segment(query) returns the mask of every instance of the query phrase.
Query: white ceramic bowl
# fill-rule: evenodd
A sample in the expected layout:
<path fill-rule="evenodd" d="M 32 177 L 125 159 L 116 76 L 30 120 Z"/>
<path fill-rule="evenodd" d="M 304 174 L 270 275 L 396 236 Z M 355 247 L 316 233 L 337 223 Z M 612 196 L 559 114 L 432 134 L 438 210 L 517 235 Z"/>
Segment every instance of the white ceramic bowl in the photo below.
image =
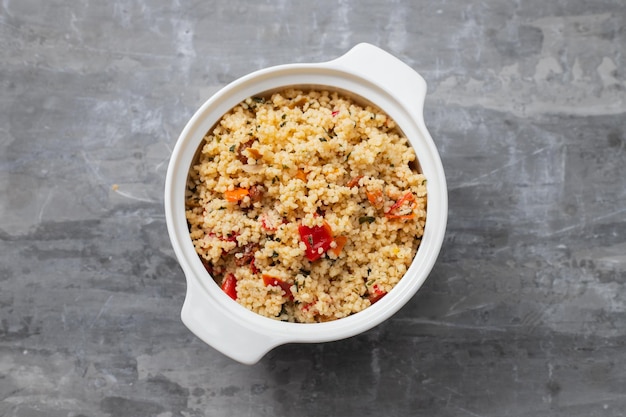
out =
<path fill-rule="evenodd" d="M 447 222 L 447 190 L 445 177 L 439 154 L 424 124 L 423 107 L 426 91 L 426 84 L 422 77 L 407 65 L 381 49 L 368 44 L 359 44 L 338 59 L 324 63 L 283 65 L 260 70 L 243 77 L 226 86 L 204 103 L 185 126 L 173 151 L 167 173 L 165 189 L 165 210 L 168 230 L 172 244 L 187 281 L 187 291 L 181 314 L 182 321 L 199 338 L 222 353 L 242 363 L 253 364 L 274 347 L 287 343 L 310 343 L 332 341 L 354 336 L 379 324 L 394 314 L 414 296 L 429 274 L 440 251 Z M 427 180 L 427 214 L 425 230 L 420 247 L 406 274 L 388 294 L 374 305 L 352 316 L 329 322 L 309 324 L 283 322 L 264 317 L 248 310 L 227 296 L 207 273 L 195 251 L 189 234 L 185 213 L 185 191 L 187 176 L 195 154 L 205 135 L 224 114 L 244 99 L 291 86 L 316 87 L 340 91 L 356 100 L 369 101 L 393 118 L 415 150 L 421 169 Z"/>

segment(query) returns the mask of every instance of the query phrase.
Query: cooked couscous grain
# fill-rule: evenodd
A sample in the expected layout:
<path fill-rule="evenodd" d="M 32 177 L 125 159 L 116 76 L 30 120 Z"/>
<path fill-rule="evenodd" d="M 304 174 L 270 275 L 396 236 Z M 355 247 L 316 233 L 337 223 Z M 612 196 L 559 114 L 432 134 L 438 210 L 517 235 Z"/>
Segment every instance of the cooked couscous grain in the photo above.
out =
<path fill-rule="evenodd" d="M 406 272 L 419 246 L 426 218 L 426 179 L 417 170 L 416 154 L 390 118 L 374 107 L 362 106 L 334 92 L 289 89 L 265 98 L 254 97 L 247 99 L 228 112 L 205 137 L 197 161 L 189 173 L 186 206 L 191 239 L 207 271 L 229 296 L 256 313 L 280 320 L 305 323 L 335 320 L 361 311 L 388 293 Z"/>

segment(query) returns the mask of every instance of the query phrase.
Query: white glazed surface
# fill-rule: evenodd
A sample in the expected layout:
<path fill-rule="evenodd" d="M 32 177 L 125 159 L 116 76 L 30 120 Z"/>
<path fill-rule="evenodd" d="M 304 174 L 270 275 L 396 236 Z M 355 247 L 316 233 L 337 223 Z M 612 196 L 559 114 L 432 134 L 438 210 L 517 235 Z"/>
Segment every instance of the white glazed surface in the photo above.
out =
<path fill-rule="evenodd" d="M 295 342 L 322 342 L 343 339 L 363 332 L 379 324 L 394 314 L 414 296 L 429 274 L 441 249 L 447 221 L 447 190 L 445 177 L 439 154 L 426 128 L 423 117 L 423 107 L 426 91 L 426 84 L 422 77 L 404 63 L 381 49 L 368 44 L 359 44 L 341 57 L 327 63 L 283 65 L 260 70 L 237 80 L 222 89 L 201 106 L 182 131 L 171 157 L 165 184 L 165 210 L 168 230 L 173 247 L 187 280 L 187 291 L 181 314 L 182 321 L 196 336 L 217 350 L 241 363 L 253 364 L 278 345 Z M 405 276 L 387 295 L 374 305 L 354 315 L 331 322 L 308 324 L 279 322 L 253 313 L 229 298 L 208 275 L 197 255 L 190 239 L 185 216 L 184 195 L 189 168 L 205 134 L 227 111 L 246 98 L 268 91 L 296 85 L 301 86 L 319 86 L 353 93 L 373 103 L 395 120 L 415 150 L 422 170 L 427 179 L 428 200 L 425 232 L 416 255 Z"/>

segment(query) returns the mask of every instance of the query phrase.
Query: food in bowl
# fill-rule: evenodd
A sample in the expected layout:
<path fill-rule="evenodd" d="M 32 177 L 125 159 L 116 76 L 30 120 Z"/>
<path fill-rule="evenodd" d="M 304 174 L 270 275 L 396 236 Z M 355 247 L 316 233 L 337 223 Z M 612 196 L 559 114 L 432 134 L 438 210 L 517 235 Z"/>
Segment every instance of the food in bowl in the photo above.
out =
<path fill-rule="evenodd" d="M 309 323 L 335 320 L 360 312 L 384 297 L 401 279 L 410 265 L 422 238 L 426 217 L 426 178 L 420 173 L 415 152 L 391 118 L 372 105 L 362 104 L 339 93 L 322 89 L 302 90 L 290 88 L 265 96 L 248 98 L 228 112 L 205 136 L 196 159 L 189 172 L 186 195 L 186 216 L 193 245 L 208 272 L 227 295 L 245 307 L 261 315 L 283 321 Z"/>

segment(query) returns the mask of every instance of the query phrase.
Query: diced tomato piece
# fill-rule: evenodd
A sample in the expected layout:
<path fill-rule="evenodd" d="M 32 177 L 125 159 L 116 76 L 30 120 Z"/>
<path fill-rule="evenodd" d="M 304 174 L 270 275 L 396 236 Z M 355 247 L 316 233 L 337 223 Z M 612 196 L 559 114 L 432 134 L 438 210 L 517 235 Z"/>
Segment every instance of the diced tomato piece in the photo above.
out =
<path fill-rule="evenodd" d="M 269 222 L 266 215 L 261 214 L 259 218 L 260 223 L 262 228 L 267 231 L 275 231 L 275 228 L 269 224 Z"/>
<path fill-rule="evenodd" d="M 415 207 L 415 198 L 413 194 L 409 191 L 399 199 L 385 214 L 386 217 L 390 219 L 411 219 L 415 217 L 414 209 Z M 409 206 L 406 208 L 402 208 L 404 203 L 409 201 Z M 410 210 L 409 212 L 405 212 L 407 208 Z"/>
<path fill-rule="evenodd" d="M 284 221 L 278 214 L 275 210 L 270 210 L 263 213 L 259 216 L 259 220 L 262 228 L 266 231 L 273 232 L 277 230 L 281 223 L 284 223 Z"/>
<path fill-rule="evenodd" d="M 236 284 L 237 282 L 235 275 L 231 273 L 229 273 L 223 280 L 222 282 L 221 289 L 230 297 L 234 300 L 238 299 L 237 298 Z"/>
<path fill-rule="evenodd" d="M 238 237 L 239 233 L 235 232 L 231 232 L 226 236 L 224 237 L 220 237 L 221 240 L 231 242 L 236 242 Z"/>
<path fill-rule="evenodd" d="M 269 219 L 266 218 L 266 217 L 262 217 L 264 218 L 261 218 L 261 226 L 264 230 L 273 232 L 277 230 L 277 228 L 274 224 L 270 223 Z"/>
<path fill-rule="evenodd" d="M 253 274 L 257 274 L 259 271 L 255 264 L 255 258 L 251 258 L 253 259 L 250 262 L 250 267 L 251 271 Z"/>
<path fill-rule="evenodd" d="M 270 275 L 264 274 L 262 276 L 263 281 L 266 286 L 277 286 L 281 288 L 292 301 L 293 299 L 293 295 L 291 291 L 291 284 L 288 283 Z"/>
<path fill-rule="evenodd" d="M 320 258 L 325 252 L 331 248 L 331 244 L 333 241 L 332 229 L 325 221 L 324 224 L 320 226 L 309 227 L 301 224 L 298 228 L 300 236 L 306 247 L 305 256 L 310 261 L 314 261 Z"/>
<path fill-rule="evenodd" d="M 316 302 L 310 302 L 312 303 L 303 304 L 301 308 L 302 311 L 304 312 L 308 312 L 310 309 L 315 303 Z"/>
<path fill-rule="evenodd" d="M 236 249 L 237 249 L 238 245 L 237 239 L 238 233 L 236 232 L 229 233 L 228 235 L 224 236 L 217 236 L 215 233 L 211 232 L 209 234 L 210 237 L 219 239 L 220 240 L 226 242 L 235 242 L 236 246 L 228 251 L 224 249 L 222 252 L 223 255 L 227 254 L 231 252 Z"/>
<path fill-rule="evenodd" d="M 369 299 L 371 304 L 375 303 L 385 296 L 388 293 L 383 290 L 376 284 L 374 284 L 371 289 L 368 299 Z"/>
<path fill-rule="evenodd" d="M 237 232 L 232 232 L 225 236 L 218 236 L 214 233 L 210 231 L 209 236 L 209 237 L 216 238 L 222 241 L 232 242 L 236 242 L 238 234 Z"/>

